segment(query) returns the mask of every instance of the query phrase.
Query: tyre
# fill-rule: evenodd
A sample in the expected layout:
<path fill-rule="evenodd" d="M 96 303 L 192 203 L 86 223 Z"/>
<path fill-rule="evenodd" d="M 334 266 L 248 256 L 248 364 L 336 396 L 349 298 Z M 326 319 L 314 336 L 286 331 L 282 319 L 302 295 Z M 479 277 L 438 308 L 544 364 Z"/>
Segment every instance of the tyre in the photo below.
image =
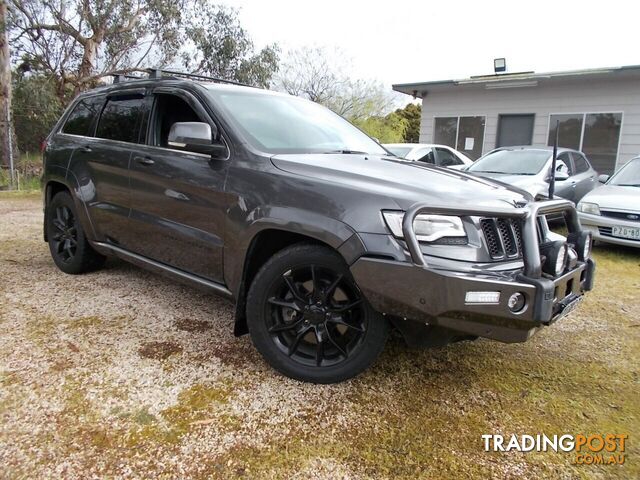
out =
<path fill-rule="evenodd" d="M 375 312 L 359 290 L 346 264 L 337 252 L 322 246 L 299 244 L 287 248 L 277 253 L 262 266 L 251 284 L 247 299 L 247 324 L 253 344 L 271 366 L 282 374 L 295 379 L 316 383 L 333 383 L 343 381 L 360 373 L 370 366 L 383 350 L 389 330 L 387 320 Z"/>
<path fill-rule="evenodd" d="M 105 257 L 96 252 L 89 244 L 78 218 L 74 202 L 69 193 L 65 192 L 59 192 L 53 198 L 47 209 L 46 221 L 47 237 L 52 258 L 59 269 L 68 274 L 78 274 L 94 270 L 104 265 Z"/>

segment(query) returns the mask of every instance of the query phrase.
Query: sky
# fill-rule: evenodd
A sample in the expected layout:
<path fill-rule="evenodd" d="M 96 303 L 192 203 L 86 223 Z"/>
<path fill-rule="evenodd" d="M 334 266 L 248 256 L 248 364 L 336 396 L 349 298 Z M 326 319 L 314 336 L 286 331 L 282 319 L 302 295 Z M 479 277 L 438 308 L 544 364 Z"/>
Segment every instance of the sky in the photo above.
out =
<path fill-rule="evenodd" d="M 505 57 L 509 72 L 528 71 L 541 72 L 640 64 L 640 2 L 611 0 L 605 2 L 554 0 L 468 1 L 459 0 L 423 1 L 409 0 L 366 1 L 332 0 L 221 0 L 225 4 L 239 9 L 240 20 L 258 48 L 275 42 L 285 51 L 305 46 L 326 47 L 332 53 L 337 47 L 345 56 L 353 78 L 377 79 L 390 88 L 390 84 L 469 77 L 493 72 L 493 58 Z"/>

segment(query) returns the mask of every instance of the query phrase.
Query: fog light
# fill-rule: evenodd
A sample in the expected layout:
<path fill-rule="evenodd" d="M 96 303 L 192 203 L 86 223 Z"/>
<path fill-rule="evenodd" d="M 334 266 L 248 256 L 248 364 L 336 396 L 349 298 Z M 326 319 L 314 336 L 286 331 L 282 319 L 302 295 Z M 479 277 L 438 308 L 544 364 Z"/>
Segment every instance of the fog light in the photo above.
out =
<path fill-rule="evenodd" d="M 543 271 L 548 274 L 555 276 L 560 276 L 564 271 L 567 263 L 568 253 L 568 245 L 564 242 L 559 240 L 555 242 L 544 245 L 541 249 L 541 254 L 545 256 L 546 260 L 543 266 Z"/>
<path fill-rule="evenodd" d="M 517 313 L 523 310 L 525 306 L 526 302 L 526 298 L 524 294 L 520 292 L 516 292 L 509 297 L 508 302 L 508 307 L 513 313 Z"/>
<path fill-rule="evenodd" d="M 573 244 L 580 260 L 585 261 L 589 259 L 591 254 L 592 244 L 592 234 L 589 232 L 583 231 L 571 233 L 568 237 L 568 241 Z"/>
<path fill-rule="evenodd" d="M 484 291 L 470 291 L 466 292 L 465 299 L 465 303 L 486 304 L 498 304 L 500 297 L 500 292 Z"/>

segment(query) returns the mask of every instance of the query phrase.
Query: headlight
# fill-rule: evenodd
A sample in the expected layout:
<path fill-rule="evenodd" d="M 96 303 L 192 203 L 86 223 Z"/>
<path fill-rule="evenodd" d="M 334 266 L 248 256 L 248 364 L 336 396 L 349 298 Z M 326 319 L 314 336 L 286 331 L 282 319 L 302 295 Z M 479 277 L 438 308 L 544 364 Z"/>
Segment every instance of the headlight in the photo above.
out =
<path fill-rule="evenodd" d="M 601 215 L 600 210 L 598 204 L 594 203 L 584 202 L 579 202 L 578 206 L 578 210 L 584 213 L 586 213 L 594 215 Z"/>
<path fill-rule="evenodd" d="M 582 261 L 585 261 L 589 259 L 591 253 L 592 241 L 592 237 L 591 233 L 584 231 L 580 231 L 572 233 L 568 236 L 568 242 L 574 245 L 575 249 L 578 254 L 578 258 Z"/>
<path fill-rule="evenodd" d="M 432 242 L 444 237 L 467 237 L 460 217 L 437 215 L 421 214 L 416 217 L 413 226 L 418 241 Z M 404 212 L 392 211 L 383 211 L 383 216 L 388 227 L 396 238 L 403 238 L 402 224 L 404 216 Z"/>

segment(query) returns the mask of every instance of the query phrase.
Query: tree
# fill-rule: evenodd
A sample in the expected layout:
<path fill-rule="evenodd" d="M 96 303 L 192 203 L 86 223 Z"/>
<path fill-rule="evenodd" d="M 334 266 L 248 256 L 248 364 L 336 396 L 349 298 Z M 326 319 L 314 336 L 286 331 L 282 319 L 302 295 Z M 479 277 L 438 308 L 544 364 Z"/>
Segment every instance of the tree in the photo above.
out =
<path fill-rule="evenodd" d="M 41 75 L 25 75 L 18 72 L 14 77 L 13 99 L 14 115 L 13 119 L 19 148 L 24 152 L 35 152 L 39 151 L 41 143 L 49 133 L 62 113 L 63 105 L 56 93 L 56 83 L 55 79 Z"/>
<path fill-rule="evenodd" d="M 359 80 L 352 80 L 345 72 L 346 68 L 343 61 L 329 61 L 329 53 L 326 49 L 305 47 L 298 50 L 290 51 L 281 66 L 276 83 L 276 87 L 292 95 L 303 97 L 327 107 L 342 116 L 352 121 L 363 120 L 371 116 L 384 116 L 393 105 L 393 100 L 380 83 L 373 81 Z M 344 57 L 341 51 L 335 51 L 332 56 L 336 58 Z"/>
<path fill-rule="evenodd" d="M 192 20 L 185 30 L 187 40 L 191 43 L 190 48 L 186 48 L 182 54 L 184 65 L 188 70 L 227 79 L 231 79 L 241 82 L 265 88 L 269 87 L 274 73 L 278 70 L 279 48 L 274 44 L 265 47 L 260 51 L 256 53 L 253 43 L 245 30 L 241 26 L 235 10 L 204 2 L 200 7 L 198 15 L 194 15 Z"/>
<path fill-rule="evenodd" d="M 10 121 L 12 97 L 11 80 L 10 57 L 7 30 L 7 5 L 6 0 L 0 0 L 0 150 L 2 155 L 0 159 L 0 165 L 10 165 L 12 156 L 16 158 L 17 154 L 14 150 L 14 142 L 13 127 Z"/>
<path fill-rule="evenodd" d="M 406 120 L 407 126 L 403 140 L 404 143 L 419 143 L 419 137 L 421 118 L 421 106 L 413 103 L 409 103 L 402 109 L 396 109 L 395 114 Z"/>
<path fill-rule="evenodd" d="M 403 118 L 394 111 L 386 116 L 371 116 L 366 118 L 353 121 L 353 123 L 364 131 L 370 136 L 382 143 L 403 143 L 408 125 L 407 120 Z"/>
<path fill-rule="evenodd" d="M 10 23 L 13 41 L 22 71 L 30 70 L 58 80 L 58 96 L 62 99 L 67 92 L 66 84 L 72 84 L 74 94 L 93 86 L 104 77 L 112 74 L 134 72 L 155 65 L 167 65 L 179 58 L 187 65 L 197 64 L 198 71 L 219 74 L 231 79 L 244 80 L 262 85 L 268 83 L 277 66 L 277 47 L 270 46 L 255 55 L 247 32 L 240 27 L 235 10 L 213 5 L 207 0 L 9 0 L 11 7 Z"/>

